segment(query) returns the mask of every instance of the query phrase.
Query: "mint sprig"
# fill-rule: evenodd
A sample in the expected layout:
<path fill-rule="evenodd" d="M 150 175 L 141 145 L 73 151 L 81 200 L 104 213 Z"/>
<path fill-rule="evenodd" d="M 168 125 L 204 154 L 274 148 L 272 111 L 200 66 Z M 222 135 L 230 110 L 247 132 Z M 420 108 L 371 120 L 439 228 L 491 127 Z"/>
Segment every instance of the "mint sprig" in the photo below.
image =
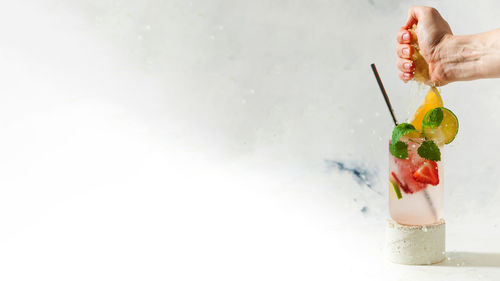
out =
<path fill-rule="evenodd" d="M 430 111 L 424 116 L 423 125 L 424 127 L 435 128 L 439 126 L 442 122 L 444 116 L 443 113 L 442 109 L 438 107 L 439 108 L 435 108 Z"/>
<path fill-rule="evenodd" d="M 391 140 L 390 151 L 393 156 L 400 159 L 404 159 L 408 158 L 408 146 L 405 142 L 401 141 L 400 140 L 401 137 L 414 131 L 416 131 L 415 127 L 413 125 L 406 123 L 401 123 L 393 129 L 392 138 Z"/>
<path fill-rule="evenodd" d="M 432 140 L 423 141 L 417 151 L 420 156 L 428 160 L 435 161 L 440 161 L 441 159 L 441 154 L 438 146 Z"/>

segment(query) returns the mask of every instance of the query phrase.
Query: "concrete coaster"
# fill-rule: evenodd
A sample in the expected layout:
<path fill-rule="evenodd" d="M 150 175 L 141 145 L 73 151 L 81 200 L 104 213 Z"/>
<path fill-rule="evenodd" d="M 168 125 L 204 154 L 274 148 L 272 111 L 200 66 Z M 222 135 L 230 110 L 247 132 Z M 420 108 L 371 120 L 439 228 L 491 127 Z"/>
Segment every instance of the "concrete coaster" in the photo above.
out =
<path fill-rule="evenodd" d="M 400 264 L 415 265 L 427 265 L 437 263 L 441 261 L 445 258 L 445 222 L 442 220 L 435 224 L 423 226 L 416 226 L 402 225 L 390 219 L 386 229 L 386 244 L 385 251 L 388 259 L 392 262 Z"/>

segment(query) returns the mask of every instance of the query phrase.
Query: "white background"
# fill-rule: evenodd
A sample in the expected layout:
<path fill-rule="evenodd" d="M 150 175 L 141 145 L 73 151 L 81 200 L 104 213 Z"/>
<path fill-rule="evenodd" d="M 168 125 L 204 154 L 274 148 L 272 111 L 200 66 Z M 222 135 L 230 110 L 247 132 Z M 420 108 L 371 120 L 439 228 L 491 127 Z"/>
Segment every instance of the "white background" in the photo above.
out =
<path fill-rule="evenodd" d="M 368 65 L 375 61 L 400 120 L 407 118 L 410 104 L 418 103 L 417 86 L 399 82 L 395 65 L 395 35 L 413 1 L 222 1 L 133 1 L 76 0 L 72 1 L 1 1 L 0 20 L 0 280 L 434 280 L 497 280 L 500 273 L 499 185 L 498 140 L 500 125 L 500 80 L 455 83 L 442 88 L 445 105 L 458 115 L 461 129 L 455 142 L 444 152 L 448 259 L 438 266 L 412 267 L 389 264 L 382 256 L 385 221 L 388 217 L 386 200 L 387 144 L 392 128 L 391 120 Z M 421 2 L 438 8 L 457 34 L 470 34 L 498 28 L 498 1 L 451 1 Z M 352 174 L 333 167 L 331 160 L 366 171 L 371 187 L 356 181 Z"/>

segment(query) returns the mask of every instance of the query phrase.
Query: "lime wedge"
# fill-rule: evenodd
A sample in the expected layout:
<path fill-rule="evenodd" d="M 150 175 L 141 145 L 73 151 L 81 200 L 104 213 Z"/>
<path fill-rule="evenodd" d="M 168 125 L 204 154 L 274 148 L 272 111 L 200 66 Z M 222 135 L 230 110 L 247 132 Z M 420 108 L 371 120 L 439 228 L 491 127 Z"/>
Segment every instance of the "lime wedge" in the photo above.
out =
<path fill-rule="evenodd" d="M 391 184 L 393 188 L 395 193 L 398 200 L 402 198 L 402 195 L 399 187 L 397 183 L 396 183 L 391 180 L 390 179 L 390 184 Z"/>
<path fill-rule="evenodd" d="M 432 140 L 439 146 L 451 143 L 455 138 L 458 132 L 459 124 L 458 120 L 454 113 L 450 110 L 443 107 L 439 107 L 428 111 L 424 117 L 422 123 L 423 132 L 426 139 Z"/>

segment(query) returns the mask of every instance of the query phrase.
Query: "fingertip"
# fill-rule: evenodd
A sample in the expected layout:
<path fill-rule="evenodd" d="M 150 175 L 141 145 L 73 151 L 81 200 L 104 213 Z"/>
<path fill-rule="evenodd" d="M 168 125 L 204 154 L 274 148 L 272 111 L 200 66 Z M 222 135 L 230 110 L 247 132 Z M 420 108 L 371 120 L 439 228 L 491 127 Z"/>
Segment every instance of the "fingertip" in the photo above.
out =
<path fill-rule="evenodd" d="M 411 34 L 408 30 L 404 29 L 403 29 L 398 32 L 397 41 L 402 44 L 409 43 L 411 42 Z"/>
<path fill-rule="evenodd" d="M 413 74 L 411 73 L 403 72 L 399 72 L 398 75 L 401 80 L 406 83 L 412 79 L 413 78 Z"/>
<path fill-rule="evenodd" d="M 409 44 L 398 44 L 396 50 L 396 52 L 399 58 L 405 59 L 409 59 L 412 57 L 414 50 L 413 52 L 413 47 Z"/>
<path fill-rule="evenodd" d="M 396 38 L 398 43 L 402 44 L 403 43 L 402 40 L 402 35 L 405 30 L 404 29 L 400 29 L 397 34 Z"/>
<path fill-rule="evenodd" d="M 413 73 L 404 72 L 403 75 L 403 76 L 406 80 L 407 81 L 411 80 L 413 77 Z"/>
<path fill-rule="evenodd" d="M 402 42 L 405 43 L 410 43 L 411 39 L 411 33 L 407 30 L 405 30 L 402 34 Z"/>
<path fill-rule="evenodd" d="M 402 50 L 402 56 L 405 58 L 410 58 L 412 54 L 412 47 L 410 46 L 404 46 Z"/>
<path fill-rule="evenodd" d="M 398 69 L 403 72 L 406 73 L 410 73 L 414 71 L 414 63 L 412 60 L 406 59 L 398 59 L 396 64 Z"/>

